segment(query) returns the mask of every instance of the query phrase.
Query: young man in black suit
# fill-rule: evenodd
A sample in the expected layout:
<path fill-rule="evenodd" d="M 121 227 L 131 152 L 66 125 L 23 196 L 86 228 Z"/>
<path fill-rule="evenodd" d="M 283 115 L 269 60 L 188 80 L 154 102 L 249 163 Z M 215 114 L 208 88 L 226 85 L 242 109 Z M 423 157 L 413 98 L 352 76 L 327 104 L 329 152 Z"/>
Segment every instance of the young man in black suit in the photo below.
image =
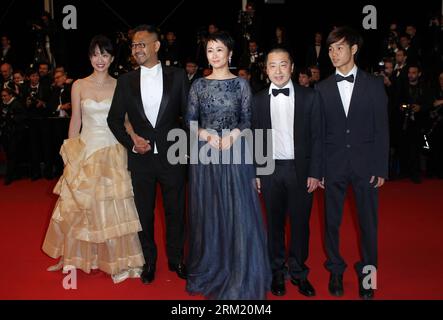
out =
<path fill-rule="evenodd" d="M 260 130 L 272 130 L 272 138 L 268 141 L 266 132 L 263 141 L 255 140 L 255 146 L 263 142 L 263 150 L 268 150 L 273 154 L 266 154 L 267 159 L 275 162 L 275 169 L 271 174 L 261 176 L 257 181 L 257 188 L 263 193 L 266 209 L 268 228 L 268 248 L 273 276 L 271 291 L 275 296 L 281 296 L 286 293 L 285 282 L 286 268 L 285 229 L 286 213 L 290 216 L 291 240 L 289 245 L 288 268 L 292 283 L 297 286 L 300 293 L 309 297 L 315 295 L 315 290 L 308 280 L 309 269 L 306 265 L 309 249 L 309 222 L 312 205 L 312 193 L 319 185 L 322 173 L 321 115 L 318 96 L 314 90 L 294 84 L 291 80 L 294 65 L 288 50 L 280 48 L 270 50 L 266 58 L 266 68 L 271 84 L 254 96 L 252 105 L 253 115 L 253 128 L 256 133 Z"/>
<path fill-rule="evenodd" d="M 327 40 L 330 58 L 336 70 L 335 74 L 318 84 L 316 88 L 320 95 L 324 122 L 324 180 L 322 184 L 325 188 L 326 248 L 328 258 L 325 265 L 330 272 L 329 290 L 332 295 L 339 296 L 343 295 L 343 274 L 347 266 L 339 251 L 339 230 L 342 219 L 344 201 L 347 187 L 351 183 L 355 195 L 361 236 L 360 243 L 362 254 L 362 260 L 354 265 L 359 277 L 359 294 L 362 299 L 370 299 L 374 296 L 373 286 L 367 284 L 366 273 L 377 267 L 377 250 L 378 190 L 384 183 L 388 175 L 389 140 L 387 99 L 382 78 L 377 78 L 356 67 L 355 58 L 362 44 L 362 37 L 349 27 L 340 27 L 330 33 Z"/>
<path fill-rule="evenodd" d="M 184 70 L 173 67 L 163 66 L 158 59 L 158 52 L 160 48 L 159 34 L 156 28 L 146 25 L 141 25 L 135 29 L 132 41 L 132 54 L 141 68 L 123 75 L 118 80 L 108 118 L 108 124 L 111 130 L 120 143 L 128 149 L 128 168 L 131 173 L 135 201 L 143 231 L 139 233 L 141 245 L 146 262 L 141 277 L 143 283 L 151 283 L 155 277 L 157 254 L 157 248 L 154 239 L 154 216 L 157 182 L 159 183 L 162 191 L 166 226 L 166 242 L 169 271 L 175 271 L 180 278 L 186 279 L 186 269 L 183 263 L 185 196 L 185 166 L 178 164 L 174 165 L 169 162 L 167 156 L 168 149 L 175 141 L 167 141 L 167 136 L 171 129 L 182 128 L 180 120 L 186 109 L 189 83 Z M 124 124 L 126 113 L 135 133 L 130 135 L 126 131 Z"/>

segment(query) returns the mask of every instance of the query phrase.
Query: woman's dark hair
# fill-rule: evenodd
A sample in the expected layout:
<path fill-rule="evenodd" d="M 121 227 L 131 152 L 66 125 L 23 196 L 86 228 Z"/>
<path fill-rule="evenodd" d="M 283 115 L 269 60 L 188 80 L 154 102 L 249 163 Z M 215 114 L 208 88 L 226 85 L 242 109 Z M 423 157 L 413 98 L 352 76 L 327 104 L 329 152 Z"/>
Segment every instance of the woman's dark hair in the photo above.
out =
<path fill-rule="evenodd" d="M 95 53 L 96 48 L 98 47 L 102 55 L 105 52 L 109 53 L 112 56 L 114 56 L 114 48 L 110 39 L 103 35 L 96 35 L 91 41 L 89 47 L 89 52 L 88 50 L 89 57 L 92 57 Z"/>
<path fill-rule="evenodd" d="M 356 57 L 360 50 L 363 44 L 363 40 L 361 36 L 358 32 L 351 28 L 346 26 L 342 26 L 344 27 L 339 27 L 334 30 L 329 34 L 326 42 L 326 46 L 328 47 L 332 45 L 332 44 L 340 41 L 343 39 L 351 48 L 353 45 L 357 45 L 358 49 L 357 50 Z"/>
<path fill-rule="evenodd" d="M 234 47 L 234 41 L 232 37 L 228 33 L 224 31 L 219 31 L 221 32 L 216 32 L 207 36 L 207 42 L 206 40 L 205 50 L 206 50 L 208 42 L 211 41 L 219 41 L 223 43 L 227 48 L 229 52 L 233 51 Z"/>

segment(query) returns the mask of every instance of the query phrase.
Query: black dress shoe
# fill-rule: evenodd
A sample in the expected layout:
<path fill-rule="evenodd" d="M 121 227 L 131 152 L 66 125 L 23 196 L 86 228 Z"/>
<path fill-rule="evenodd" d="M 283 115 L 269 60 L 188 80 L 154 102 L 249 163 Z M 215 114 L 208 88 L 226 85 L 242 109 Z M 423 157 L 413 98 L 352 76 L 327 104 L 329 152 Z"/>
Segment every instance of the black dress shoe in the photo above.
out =
<path fill-rule="evenodd" d="M 316 295 L 316 294 L 315 290 L 311 284 L 308 279 L 300 279 L 292 278 L 291 276 L 291 281 L 293 285 L 298 286 L 298 291 L 303 295 L 308 297 L 312 297 Z"/>
<path fill-rule="evenodd" d="M 360 278 L 359 281 L 359 295 L 361 299 L 366 300 L 370 300 L 374 298 L 374 291 L 372 288 L 366 289 L 364 288 L 363 283 L 363 278 Z"/>
<path fill-rule="evenodd" d="M 334 296 L 339 297 L 343 296 L 344 292 L 343 285 L 343 275 L 331 273 L 329 282 L 329 286 L 328 286 L 330 294 Z"/>
<path fill-rule="evenodd" d="M 155 278 L 155 266 L 146 264 L 143 266 L 143 270 L 140 276 L 140 278 L 143 284 L 147 284 L 152 283 Z"/>
<path fill-rule="evenodd" d="M 187 278 L 187 273 L 186 266 L 182 263 L 177 264 L 173 264 L 169 263 L 168 266 L 170 271 L 176 272 L 177 276 L 182 279 L 186 280 Z"/>
<path fill-rule="evenodd" d="M 284 274 L 275 274 L 273 277 L 271 287 L 271 293 L 276 296 L 282 296 L 286 294 L 286 290 L 285 283 Z"/>

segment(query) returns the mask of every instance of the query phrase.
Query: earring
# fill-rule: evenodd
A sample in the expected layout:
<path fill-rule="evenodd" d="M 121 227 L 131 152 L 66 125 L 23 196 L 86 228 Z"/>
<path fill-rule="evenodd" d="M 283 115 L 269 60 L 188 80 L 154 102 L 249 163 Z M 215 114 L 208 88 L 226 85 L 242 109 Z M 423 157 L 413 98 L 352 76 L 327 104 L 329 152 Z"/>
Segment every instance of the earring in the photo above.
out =
<path fill-rule="evenodd" d="M 229 57 L 228 63 L 230 67 L 232 61 L 232 57 Z"/>

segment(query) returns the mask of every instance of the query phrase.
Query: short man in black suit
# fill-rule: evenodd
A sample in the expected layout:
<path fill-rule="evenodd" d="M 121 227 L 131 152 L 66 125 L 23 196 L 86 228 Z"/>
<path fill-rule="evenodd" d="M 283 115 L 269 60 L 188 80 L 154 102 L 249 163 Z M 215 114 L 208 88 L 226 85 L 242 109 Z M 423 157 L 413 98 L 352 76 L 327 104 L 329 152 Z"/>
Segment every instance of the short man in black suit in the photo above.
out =
<path fill-rule="evenodd" d="M 266 59 L 266 67 L 268 76 L 272 83 L 254 96 L 252 105 L 253 115 L 253 127 L 256 133 L 260 130 L 272 130 L 272 138 L 269 142 L 265 133 L 262 141 L 255 140 L 255 146 L 263 141 L 263 149 L 273 153 L 264 155 L 276 163 L 273 174 L 260 176 L 257 180 L 258 189 L 262 191 L 265 202 L 268 226 L 268 245 L 270 260 L 273 276 L 271 291 L 274 295 L 281 296 L 286 293 L 285 282 L 286 267 L 285 228 L 286 214 L 289 213 L 290 220 L 291 240 L 289 246 L 288 267 L 292 283 L 297 286 L 300 293 L 309 297 L 315 295 L 315 290 L 308 280 L 309 269 L 305 264 L 308 258 L 309 246 L 309 222 L 312 205 L 312 193 L 319 185 L 322 173 L 321 113 L 318 96 L 314 90 L 294 84 L 291 80 L 294 65 L 288 50 L 281 48 L 271 50 Z"/>
<path fill-rule="evenodd" d="M 166 226 L 166 242 L 169 271 L 175 271 L 180 278 L 186 279 L 186 270 L 183 262 L 185 195 L 185 167 L 179 164 L 174 165 L 169 162 L 167 156 L 168 149 L 175 141 L 167 141 L 167 136 L 171 129 L 181 128 L 180 117 L 185 113 L 189 84 L 184 70 L 173 67 L 162 66 L 158 59 L 158 52 L 160 48 L 159 34 L 156 28 L 146 25 L 141 25 L 135 29 L 132 41 L 132 53 L 140 68 L 119 77 L 108 117 L 108 124 L 111 130 L 120 143 L 128 149 L 128 168 L 131 173 L 135 201 L 143 230 L 139 234 L 143 252 L 146 262 L 141 277 L 143 283 L 151 283 L 155 277 L 157 254 L 157 248 L 154 239 L 154 216 L 157 182 L 159 183 L 162 191 Z M 130 135 L 126 132 L 124 124 L 126 113 L 135 133 Z"/>
<path fill-rule="evenodd" d="M 326 241 L 327 259 L 325 266 L 330 272 L 329 290 L 332 295 L 339 296 L 343 295 L 343 274 L 347 266 L 339 251 L 339 229 L 341 224 L 346 191 L 349 184 L 353 185 L 361 234 L 360 244 L 362 255 L 362 260 L 354 265 L 359 277 L 359 294 L 362 299 L 372 299 L 374 292 L 365 275 L 377 275 L 373 272 L 377 265 L 378 190 L 383 184 L 388 175 L 389 134 L 388 123 L 388 103 L 382 78 L 376 78 L 355 66 L 355 57 L 362 45 L 362 37 L 349 27 L 340 27 L 330 33 L 327 40 L 330 58 L 336 70 L 335 74 L 318 84 L 316 88 L 320 95 L 324 122 L 324 167 L 325 176 L 322 184 L 325 188 Z"/>

